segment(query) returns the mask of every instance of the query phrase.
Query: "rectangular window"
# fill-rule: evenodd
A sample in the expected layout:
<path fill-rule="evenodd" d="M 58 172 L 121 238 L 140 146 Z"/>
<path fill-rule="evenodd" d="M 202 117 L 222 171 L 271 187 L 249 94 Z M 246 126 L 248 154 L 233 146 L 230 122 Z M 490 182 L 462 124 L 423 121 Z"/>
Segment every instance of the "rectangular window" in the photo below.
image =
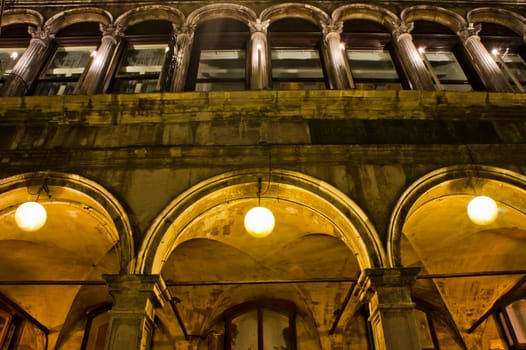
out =
<path fill-rule="evenodd" d="M 120 65 L 115 76 L 113 91 L 115 93 L 142 93 L 155 91 L 157 87 L 157 82 L 164 63 L 166 53 L 168 49 L 167 44 L 129 44 L 124 53 L 121 60 Z"/>
<path fill-rule="evenodd" d="M 391 56 L 388 50 L 380 49 L 352 49 L 346 51 L 353 79 L 359 89 L 373 89 L 377 90 L 390 89 L 401 89 L 400 81 Z"/>
<path fill-rule="evenodd" d="M 510 83 L 513 87 L 515 91 L 523 91 L 526 87 L 526 63 L 518 53 L 508 53 L 499 56 L 501 62 L 500 63 L 505 66 L 501 67 L 507 77 L 508 76 Z"/>
<path fill-rule="evenodd" d="M 236 90 L 245 90 L 245 50 L 237 49 L 231 49 L 229 50 L 201 50 L 197 74 L 195 91 L 204 91 L 225 90 L 229 91 Z"/>
<path fill-rule="evenodd" d="M 34 95 L 67 95 L 73 92 L 79 79 L 89 65 L 93 55 L 96 50 L 96 46 L 59 46 L 41 75 L 35 90 Z"/>
<path fill-rule="evenodd" d="M 324 89 L 325 87 L 323 70 L 319 52 L 317 49 L 300 48 L 296 49 L 290 49 L 272 49 L 271 55 L 272 61 L 272 75 L 273 87 L 277 89 L 284 88 L 292 88 L 296 87 L 302 89 Z"/>
<path fill-rule="evenodd" d="M 522 299 L 507 306 L 505 309 L 509 322 L 514 334 L 517 341 L 517 345 L 523 346 L 526 345 L 526 299 Z"/>
<path fill-rule="evenodd" d="M 431 51 L 429 52 L 425 52 L 423 58 L 427 59 L 428 62 L 435 74 L 444 90 L 457 91 L 471 91 L 472 89 L 464 72 L 453 52 L 449 51 Z"/>

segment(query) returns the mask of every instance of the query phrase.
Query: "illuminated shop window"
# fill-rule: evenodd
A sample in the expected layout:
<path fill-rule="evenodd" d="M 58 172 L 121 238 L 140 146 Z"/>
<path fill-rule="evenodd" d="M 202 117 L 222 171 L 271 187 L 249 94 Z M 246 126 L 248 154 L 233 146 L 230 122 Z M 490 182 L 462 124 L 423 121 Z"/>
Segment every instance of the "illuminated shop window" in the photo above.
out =
<path fill-rule="evenodd" d="M 202 23 L 196 31 L 185 90 L 190 91 L 229 91 L 244 90 L 248 87 L 247 74 L 247 59 L 246 50 L 250 36 L 249 28 L 244 23 L 231 19 L 214 19 Z"/>
<path fill-rule="evenodd" d="M 503 330 L 503 332 L 509 347 L 513 350 L 518 349 L 526 349 L 526 299 L 522 299 L 511 303 L 506 306 L 498 313 L 498 317 Z"/>
<path fill-rule="evenodd" d="M 243 304 L 233 308 L 225 313 L 225 349 L 236 350 L 244 350 L 248 349 L 259 350 L 271 349 L 288 350 L 296 350 L 295 325 L 295 308 L 294 304 L 284 301 L 270 301 L 268 302 L 259 302 Z"/>
<path fill-rule="evenodd" d="M 41 75 L 34 91 L 34 95 L 68 95 L 73 93 L 81 76 L 89 65 L 96 50 L 96 46 L 58 46 L 49 62 Z"/>
<path fill-rule="evenodd" d="M 272 88 L 277 89 L 326 89 L 327 85 L 326 76 L 322 56 L 320 53 L 320 47 L 321 33 L 319 28 L 313 24 L 304 20 L 294 19 L 284 19 L 272 23 L 268 31 L 270 47 Z"/>
<path fill-rule="evenodd" d="M 126 49 L 121 59 L 118 71 L 115 75 L 114 84 L 112 89 L 114 93 L 143 93 L 156 91 L 157 87 L 158 79 L 162 69 L 168 47 L 167 43 L 163 44 L 128 44 Z"/>

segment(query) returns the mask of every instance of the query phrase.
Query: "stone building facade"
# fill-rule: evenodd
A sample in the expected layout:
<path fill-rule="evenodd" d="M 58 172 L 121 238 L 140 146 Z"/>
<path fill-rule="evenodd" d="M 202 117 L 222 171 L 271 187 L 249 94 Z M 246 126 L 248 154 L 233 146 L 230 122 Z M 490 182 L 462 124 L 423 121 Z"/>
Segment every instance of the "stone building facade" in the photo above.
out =
<path fill-rule="evenodd" d="M 526 188 L 525 167 L 526 9 L 514 1 L 447 2 L 369 1 L 244 2 L 184 1 L 6 1 L 2 3 L 0 42 L 0 349 L 302 349 L 387 349 L 526 349 Z M 245 213 L 258 204 L 271 210 L 276 221 L 272 234 L 262 238 L 249 235 L 244 226 Z M 43 204 L 48 219 L 39 230 L 22 230 L 15 219 L 18 207 L 29 200 Z M 491 196 L 498 208 L 496 219 L 483 223 L 471 221 L 465 208 L 478 195 Z"/>

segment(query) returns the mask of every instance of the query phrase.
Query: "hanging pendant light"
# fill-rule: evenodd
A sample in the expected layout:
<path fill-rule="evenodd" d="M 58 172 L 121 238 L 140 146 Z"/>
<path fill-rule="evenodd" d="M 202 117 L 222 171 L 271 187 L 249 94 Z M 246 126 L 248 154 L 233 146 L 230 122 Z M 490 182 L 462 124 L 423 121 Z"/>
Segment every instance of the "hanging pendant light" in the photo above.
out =
<path fill-rule="evenodd" d="M 268 236 L 273 230 L 275 225 L 275 221 L 273 213 L 269 209 L 265 207 L 261 206 L 261 189 L 262 181 L 260 177 L 258 180 L 258 190 L 257 194 L 258 198 L 258 206 L 254 207 L 247 212 L 244 219 L 244 225 L 247 232 L 251 235 L 255 237 L 260 238 Z"/>
<path fill-rule="evenodd" d="M 21 230 L 29 232 L 37 231 L 43 227 L 47 220 L 47 213 L 45 208 L 39 203 L 35 201 L 29 201 L 20 205 L 17 209 L 15 213 L 15 221 L 17 225 Z"/>
<path fill-rule="evenodd" d="M 467 208 L 467 212 L 468 216 L 472 222 L 478 225 L 486 225 L 490 224 L 496 220 L 498 213 L 498 207 L 495 201 L 491 198 L 487 196 L 476 196 L 469 202 Z"/>
<path fill-rule="evenodd" d="M 42 185 L 38 191 L 36 201 L 28 201 L 23 203 L 16 209 L 14 218 L 16 224 L 21 230 L 29 232 L 33 232 L 38 230 L 42 228 L 45 224 L 47 220 L 47 212 L 42 204 L 38 203 L 38 199 L 42 191 L 45 191 L 49 199 L 51 196 L 47 184 L 47 179 L 45 179 Z"/>

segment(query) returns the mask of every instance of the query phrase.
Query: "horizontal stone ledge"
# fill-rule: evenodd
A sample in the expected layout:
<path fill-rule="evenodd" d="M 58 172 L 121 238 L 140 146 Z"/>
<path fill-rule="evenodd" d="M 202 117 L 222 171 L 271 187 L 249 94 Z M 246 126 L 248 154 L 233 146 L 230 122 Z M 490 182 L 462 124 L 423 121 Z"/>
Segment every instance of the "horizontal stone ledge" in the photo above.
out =
<path fill-rule="evenodd" d="M 306 165 L 329 166 L 352 164 L 376 164 L 380 165 L 399 164 L 433 164 L 440 166 L 459 164 L 512 165 L 524 165 L 526 157 L 526 144 L 483 144 L 480 145 L 318 145 L 216 146 L 191 146 L 171 147 L 167 146 L 111 148 L 97 149 L 90 148 L 82 149 L 62 149 L 4 150 L 0 151 L 0 161 L 4 170 L 64 170 L 94 168 L 117 169 L 150 168 L 178 168 L 201 167 L 207 168 L 252 167 L 268 167 L 270 162 L 272 168 L 280 167 L 293 168 Z"/>
<path fill-rule="evenodd" d="M 159 93 L 117 95 L 111 94 L 104 95 L 34 96 L 2 98 L 0 106 L 0 125 L 33 124 L 53 123 L 58 124 L 107 125 L 143 123 L 178 123 L 208 121 L 227 119 L 231 120 L 268 118 L 281 119 L 346 119 L 350 118 L 369 119 L 504 120 L 523 120 L 526 103 L 526 94 L 514 93 L 435 91 L 387 90 L 296 90 L 286 91 L 265 90 L 259 91 Z"/>

